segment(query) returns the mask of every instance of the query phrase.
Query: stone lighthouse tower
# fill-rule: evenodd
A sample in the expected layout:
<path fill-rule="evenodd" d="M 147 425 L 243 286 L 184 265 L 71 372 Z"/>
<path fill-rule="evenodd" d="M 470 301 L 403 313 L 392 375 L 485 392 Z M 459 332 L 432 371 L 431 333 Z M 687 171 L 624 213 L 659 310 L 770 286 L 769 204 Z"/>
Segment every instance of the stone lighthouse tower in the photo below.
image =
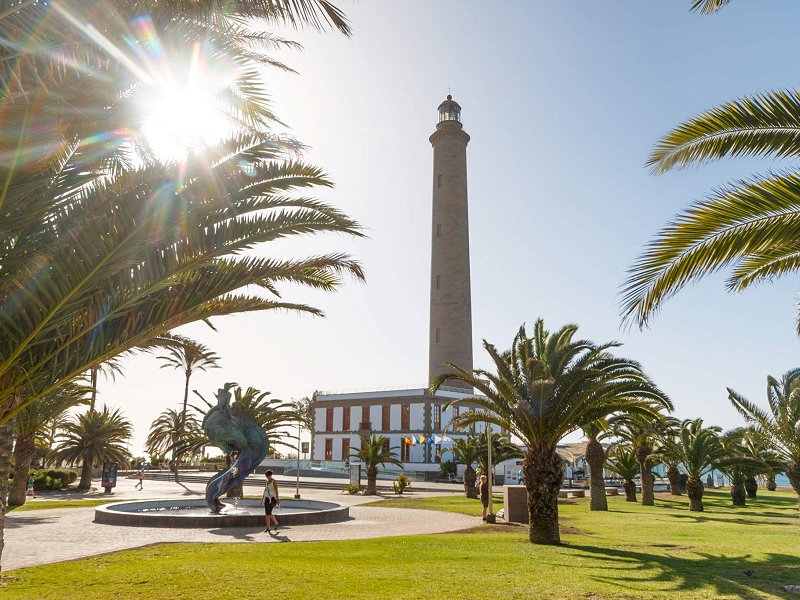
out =
<path fill-rule="evenodd" d="M 429 138 L 433 148 L 432 236 L 429 355 L 429 381 L 449 369 L 443 363 L 452 363 L 470 371 L 473 366 L 467 182 L 466 149 L 470 137 L 463 129 L 461 121 L 461 106 L 449 96 L 438 108 L 438 121 L 435 132 Z M 465 384 L 460 384 L 467 392 L 472 390 Z"/>

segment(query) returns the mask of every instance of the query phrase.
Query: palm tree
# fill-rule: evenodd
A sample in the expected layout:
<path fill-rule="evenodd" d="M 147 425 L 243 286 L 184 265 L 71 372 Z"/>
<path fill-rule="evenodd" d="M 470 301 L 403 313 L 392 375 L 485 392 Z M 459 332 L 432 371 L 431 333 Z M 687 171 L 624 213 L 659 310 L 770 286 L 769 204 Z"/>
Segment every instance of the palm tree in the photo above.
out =
<path fill-rule="evenodd" d="M 613 356 L 610 351 L 617 343 L 597 345 L 587 340 L 575 339 L 578 326 L 567 325 L 551 334 L 539 318 L 534 326 L 533 336 L 529 338 L 523 325 L 516 334 L 510 350 L 501 353 L 489 342 L 482 343 L 495 366 L 495 374 L 481 369 L 469 371 L 455 365 L 447 365 L 453 370 L 436 377 L 431 387 L 433 391 L 453 380 L 463 381 L 483 395 L 451 400 L 447 406 L 464 404 L 471 408 L 453 419 L 454 426 L 461 428 L 476 423 L 492 423 L 521 441 L 525 447 L 525 458 L 522 466 L 524 483 L 528 491 L 529 538 L 532 543 L 556 544 L 560 542 L 557 498 L 563 479 L 562 461 L 555 449 L 562 438 L 592 422 L 618 412 L 627 412 L 654 415 L 656 405 L 670 406 L 668 399 L 646 376 L 637 362 Z"/>
<path fill-rule="evenodd" d="M 654 506 L 654 483 L 655 477 L 652 470 L 657 464 L 656 460 L 658 456 L 659 440 L 668 426 L 668 418 L 661 412 L 652 417 L 636 415 L 618 415 L 610 419 L 611 432 L 616 437 L 633 447 L 640 467 L 640 478 L 642 494 L 641 500 L 642 506 Z"/>
<path fill-rule="evenodd" d="M 582 428 L 584 435 L 588 440 L 585 453 L 585 457 L 590 469 L 590 511 L 608 511 L 608 505 L 605 490 L 605 480 L 603 474 L 606 461 L 606 451 L 598 440 L 608 429 L 608 422 L 605 418 L 587 423 Z"/>
<path fill-rule="evenodd" d="M 705 427 L 702 419 L 684 420 L 678 430 L 675 448 L 676 456 L 687 472 L 688 477 L 686 487 L 690 503 L 690 511 L 704 511 L 702 500 L 704 487 L 701 475 L 711 469 L 719 469 L 729 473 L 748 468 L 758 468 L 764 464 L 760 460 L 746 455 L 740 445 L 741 435 L 738 431 L 722 436 L 720 428 L 715 426 Z"/>
<path fill-rule="evenodd" d="M 123 373 L 121 363 L 118 357 L 113 357 L 108 360 L 100 364 L 95 366 L 89 370 L 89 376 L 91 395 L 89 405 L 89 411 L 95 411 L 99 375 L 103 375 L 107 379 L 115 380 L 117 374 Z"/>
<path fill-rule="evenodd" d="M 378 466 L 384 467 L 387 464 L 395 465 L 403 469 L 403 464 L 398 460 L 397 455 L 392 451 L 397 448 L 389 448 L 389 441 L 386 437 L 373 434 L 370 438 L 362 437 L 361 442 L 361 448 L 350 456 L 360 459 L 367 467 L 367 488 L 364 495 L 377 495 L 377 484 Z"/>
<path fill-rule="evenodd" d="M 160 368 L 171 368 L 182 372 L 184 376 L 184 390 L 182 410 L 182 414 L 185 418 L 187 410 L 190 379 L 194 371 L 205 371 L 211 368 L 219 368 L 220 357 L 204 345 L 194 340 L 180 336 L 172 336 L 176 343 L 166 347 L 166 354 L 158 356 L 159 360 L 164 361 Z"/>
<path fill-rule="evenodd" d="M 343 14 L 326 0 L 277 0 L 273 2 L 193 2 L 172 0 L 157 3 L 136 1 L 70 4 L 67 10 L 54 10 L 45 2 L 19 2 L 0 13 L 0 41 L 13 50 L 14 60 L 0 63 L 5 90 L 0 97 L 0 110 L 14 133 L 0 137 L 0 154 L 9 158 L 0 165 L 0 274 L 0 480 L 0 497 L 5 498 L 14 416 L 28 405 L 89 369 L 182 324 L 238 312 L 283 308 L 320 313 L 310 307 L 236 293 L 253 282 L 272 295 L 283 280 L 328 290 L 336 289 L 344 272 L 363 278 L 359 265 L 340 253 L 300 260 L 232 259 L 259 243 L 291 235 L 336 231 L 359 235 L 357 224 L 326 205 L 305 197 L 293 198 L 288 192 L 317 185 L 331 185 L 321 172 L 296 160 L 297 143 L 268 133 L 273 119 L 256 63 L 275 64 L 262 51 L 293 44 L 244 25 L 260 19 L 350 32 Z M 138 15 L 149 15 L 148 30 L 171 45 L 192 49 L 194 41 L 214 48 L 220 65 L 226 56 L 242 68 L 221 96 L 237 132 L 215 152 L 188 161 L 187 165 L 153 165 L 141 134 L 139 115 L 130 109 L 131 91 L 142 87 L 141 77 L 157 81 L 136 56 L 119 59 L 130 29 L 123 25 Z M 81 38 L 83 22 L 104 33 L 105 45 Z M 144 166 L 133 168 L 126 148 L 135 148 Z M 0 510 L 0 554 L 5 515 Z M 109 139 L 106 132 L 133 132 Z"/>
<path fill-rule="evenodd" d="M 764 410 L 733 390 L 728 388 L 729 399 L 735 407 L 759 436 L 768 440 L 771 459 L 784 466 L 786 474 L 800 501 L 800 369 L 792 369 L 784 374 L 779 380 L 769 375 L 767 379 L 767 397 L 769 410 Z"/>
<path fill-rule="evenodd" d="M 15 468 L 13 482 L 9 493 L 8 504 L 15 506 L 23 505 L 26 500 L 26 486 L 29 470 L 36 452 L 37 441 L 49 433 L 50 421 L 57 417 L 62 417 L 68 409 L 79 405 L 86 404 L 87 386 L 79 382 L 71 382 L 41 398 L 35 403 L 30 405 L 20 412 L 15 420 L 15 439 L 14 458 Z"/>
<path fill-rule="evenodd" d="M 182 409 L 179 421 L 185 426 L 189 425 L 187 418 L 187 411 L 190 379 L 194 371 L 205 371 L 211 368 L 219 368 L 219 357 L 206 346 L 194 340 L 180 336 L 171 336 L 175 343 L 165 346 L 166 354 L 158 356 L 159 360 L 164 361 L 160 368 L 171 368 L 181 371 L 184 376 L 184 389 Z M 181 455 L 177 447 L 173 447 L 173 457 L 174 471 L 176 482 L 178 481 L 178 467 Z M 177 432 L 178 439 L 184 437 L 181 432 Z"/>
<path fill-rule="evenodd" d="M 129 454 L 124 444 L 132 435 L 133 427 L 118 409 L 111 410 L 105 405 L 101 411 L 87 411 L 64 425 L 54 456 L 70 464 L 82 463 L 82 467 L 78 489 L 87 490 L 91 488 L 92 467 L 106 463 L 120 463 L 126 461 Z"/>
<path fill-rule="evenodd" d="M 681 495 L 681 474 L 679 466 L 680 462 L 679 454 L 677 450 L 678 438 L 677 438 L 680 427 L 680 422 L 676 419 L 672 417 L 666 417 L 664 426 L 659 433 L 658 440 L 659 447 L 657 451 L 658 459 L 666 465 L 666 475 L 670 485 L 670 491 L 671 495 L 677 496 Z"/>
<path fill-rule="evenodd" d="M 622 315 L 641 327 L 645 326 L 665 301 L 687 284 L 729 266 L 733 268 L 726 285 L 729 291 L 738 292 L 758 282 L 771 281 L 782 275 L 796 272 L 800 264 L 797 258 L 800 245 L 796 223 L 800 205 L 800 176 L 794 169 L 734 182 L 683 212 L 660 232 L 633 266 L 623 289 Z M 680 125 L 658 142 L 647 163 L 657 174 L 695 164 L 701 164 L 726 157 L 764 156 L 782 159 L 800 157 L 800 142 L 796 133 L 800 125 L 800 90 L 780 90 L 744 97 L 706 111 Z M 716 12 L 730 0 L 694 0 L 692 8 L 704 13 Z"/>
<path fill-rule="evenodd" d="M 704 509 L 702 501 L 704 485 L 702 481 L 702 474 L 710 469 L 715 467 L 720 468 L 730 456 L 729 451 L 722 442 L 720 438 L 721 428 L 714 426 L 704 428 L 702 419 L 684 420 L 679 430 L 675 446 L 676 456 L 687 471 L 688 478 L 686 484 L 687 493 L 690 504 L 690 511 L 697 511 L 702 512 Z"/>
<path fill-rule="evenodd" d="M 482 453 L 481 447 L 479 446 L 478 441 L 474 436 L 468 436 L 465 438 L 458 438 L 454 440 L 451 450 L 456 461 L 465 465 L 465 469 L 463 477 L 463 482 L 466 498 L 477 498 L 479 491 L 476 485 L 476 472 L 472 465 L 478 461 Z"/>
<path fill-rule="evenodd" d="M 615 445 L 610 453 L 608 465 L 609 470 L 619 475 L 623 480 L 623 487 L 626 495 L 625 500 L 628 502 L 637 502 L 636 493 L 636 485 L 634 480 L 640 472 L 640 466 L 635 451 L 631 446 Z"/>
<path fill-rule="evenodd" d="M 172 457 L 171 464 L 176 482 L 179 482 L 179 463 L 182 455 L 197 448 L 196 444 L 203 435 L 198 420 L 194 415 L 181 412 L 171 409 L 167 409 L 156 418 L 151 425 L 145 445 L 148 454 L 156 454 L 163 455 L 170 453 Z"/>

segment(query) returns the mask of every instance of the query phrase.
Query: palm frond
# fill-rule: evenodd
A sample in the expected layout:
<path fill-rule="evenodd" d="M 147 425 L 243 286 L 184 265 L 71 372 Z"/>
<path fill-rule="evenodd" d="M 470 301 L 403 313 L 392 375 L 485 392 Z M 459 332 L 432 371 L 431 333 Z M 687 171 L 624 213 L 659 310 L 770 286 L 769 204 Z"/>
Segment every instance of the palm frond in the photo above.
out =
<path fill-rule="evenodd" d="M 800 231 L 800 172 L 776 174 L 731 186 L 720 191 L 707 202 L 697 203 L 680 215 L 654 239 L 630 270 L 628 279 L 621 291 L 623 317 L 643 327 L 664 302 L 687 284 L 732 264 L 736 266 L 735 276 L 728 281 L 729 290 L 738 290 L 759 279 L 754 273 L 745 269 L 743 261 L 769 253 L 770 249 L 793 246 Z"/>
<path fill-rule="evenodd" d="M 780 90 L 739 99 L 703 113 L 680 125 L 657 143 L 646 164 L 657 174 L 692 164 L 700 164 L 728 156 L 767 156 L 782 158 L 800 155 L 800 92 L 793 90 Z"/>

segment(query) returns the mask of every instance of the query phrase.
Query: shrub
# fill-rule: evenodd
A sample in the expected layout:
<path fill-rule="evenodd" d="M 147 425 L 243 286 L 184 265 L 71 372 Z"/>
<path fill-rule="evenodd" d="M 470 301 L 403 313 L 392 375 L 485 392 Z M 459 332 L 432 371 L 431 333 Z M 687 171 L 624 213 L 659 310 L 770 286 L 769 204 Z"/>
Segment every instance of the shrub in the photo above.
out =
<path fill-rule="evenodd" d="M 353 483 L 349 483 L 344 487 L 343 491 L 344 491 L 352 495 L 357 494 L 360 490 L 360 486 L 357 484 Z"/>
<path fill-rule="evenodd" d="M 439 477 L 443 479 L 448 478 L 449 475 L 457 476 L 457 467 L 453 461 L 448 460 L 441 463 L 439 471 Z"/>
<path fill-rule="evenodd" d="M 411 487 L 411 482 L 409 478 L 404 474 L 400 474 L 395 482 L 393 482 L 393 489 L 395 494 L 402 495 L 405 490 L 406 489 Z"/>
<path fill-rule="evenodd" d="M 58 468 L 42 469 L 29 471 L 29 476 L 34 475 L 34 489 L 38 491 L 43 490 L 59 490 L 77 480 L 78 473 L 72 469 Z"/>

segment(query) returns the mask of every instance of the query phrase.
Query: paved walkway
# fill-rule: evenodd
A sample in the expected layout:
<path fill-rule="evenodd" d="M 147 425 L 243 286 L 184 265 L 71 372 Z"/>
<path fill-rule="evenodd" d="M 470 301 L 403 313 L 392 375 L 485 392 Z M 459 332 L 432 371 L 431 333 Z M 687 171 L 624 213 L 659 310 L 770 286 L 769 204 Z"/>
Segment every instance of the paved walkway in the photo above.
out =
<path fill-rule="evenodd" d="M 264 543 L 353 539 L 438 533 L 465 529 L 480 524 L 480 518 L 446 512 L 358 506 L 375 498 L 344 495 L 340 493 L 315 490 L 302 493 L 303 498 L 330 501 L 350 505 L 350 520 L 342 523 L 298 526 L 282 528 L 277 535 L 270 536 L 257 528 L 172 529 L 94 524 L 94 507 L 54 509 L 8 513 L 2 562 L 5 570 L 75 559 L 157 543 L 184 542 L 219 542 Z M 202 497 L 203 486 L 199 484 L 178 484 L 167 482 L 145 482 L 146 491 L 132 490 L 134 483 L 120 481 L 120 486 L 109 501 L 127 498 Z M 258 495 L 261 489 L 247 487 L 244 494 Z M 282 496 L 290 497 L 294 490 L 283 489 Z M 93 493 L 82 497 L 102 497 L 102 493 Z M 70 498 L 76 498 L 75 494 L 65 494 Z"/>

